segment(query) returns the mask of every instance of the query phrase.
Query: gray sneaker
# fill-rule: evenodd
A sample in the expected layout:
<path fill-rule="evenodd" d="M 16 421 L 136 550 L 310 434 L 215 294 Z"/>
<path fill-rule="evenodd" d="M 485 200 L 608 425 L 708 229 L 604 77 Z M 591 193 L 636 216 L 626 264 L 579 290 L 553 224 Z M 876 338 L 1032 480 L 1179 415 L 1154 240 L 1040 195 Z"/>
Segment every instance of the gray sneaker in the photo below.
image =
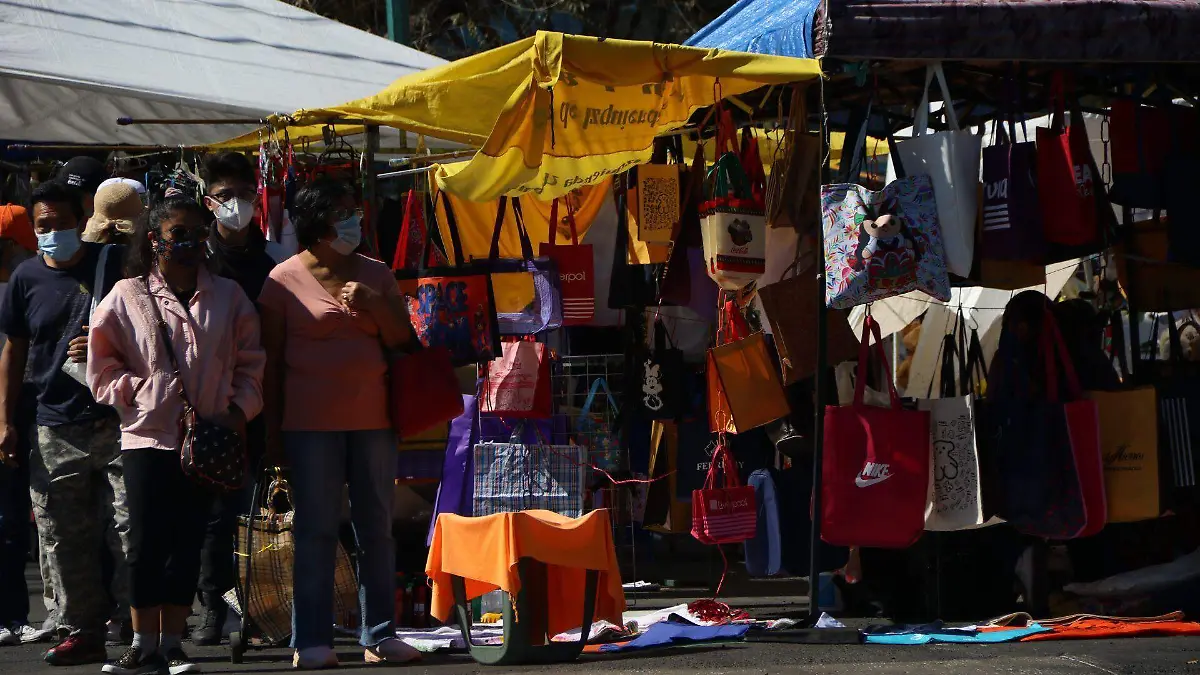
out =
<path fill-rule="evenodd" d="M 53 631 L 36 628 L 27 624 L 20 623 L 12 625 L 11 632 L 17 636 L 21 644 L 30 644 L 49 641 L 53 635 Z"/>

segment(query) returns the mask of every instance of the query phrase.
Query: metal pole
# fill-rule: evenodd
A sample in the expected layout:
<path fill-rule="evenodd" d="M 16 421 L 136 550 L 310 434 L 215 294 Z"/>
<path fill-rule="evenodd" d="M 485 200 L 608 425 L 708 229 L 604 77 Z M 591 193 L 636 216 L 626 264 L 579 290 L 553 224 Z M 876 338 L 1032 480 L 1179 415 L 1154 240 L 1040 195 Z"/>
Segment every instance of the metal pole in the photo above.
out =
<path fill-rule="evenodd" d="M 378 225 L 379 205 L 377 197 L 377 177 L 374 166 L 375 154 L 380 142 L 380 134 L 379 125 L 369 123 L 366 127 L 366 135 L 363 156 L 364 173 L 363 192 L 363 203 L 364 209 L 369 215 L 370 236 L 367 242 L 373 254 L 378 255 L 379 249 L 378 234 Z"/>
<path fill-rule="evenodd" d="M 410 13 L 408 0 L 386 0 L 386 17 L 388 33 L 387 38 L 394 42 L 406 45 L 410 45 L 410 32 L 409 27 Z"/>
<path fill-rule="evenodd" d="M 816 238 L 816 269 L 814 273 L 819 275 L 819 283 L 814 284 L 817 293 L 816 350 L 816 370 L 814 380 L 814 415 L 812 471 L 813 482 L 811 507 L 809 617 L 814 626 L 820 615 L 820 577 L 822 565 L 821 552 L 822 476 L 823 433 L 828 375 L 827 342 L 827 326 L 828 322 L 825 293 L 825 258 L 821 231 L 818 227 Z M 819 90 L 821 115 L 820 128 L 823 149 L 824 165 L 820 170 L 827 171 L 830 154 L 826 129 L 824 90 L 822 85 Z M 801 123 L 800 129 L 805 131 L 805 125 Z"/>
<path fill-rule="evenodd" d="M 160 118 L 141 118 L 121 117 L 116 120 L 117 126 L 144 125 L 265 125 L 268 121 L 264 118 L 235 118 L 213 119 L 182 119 Z"/>

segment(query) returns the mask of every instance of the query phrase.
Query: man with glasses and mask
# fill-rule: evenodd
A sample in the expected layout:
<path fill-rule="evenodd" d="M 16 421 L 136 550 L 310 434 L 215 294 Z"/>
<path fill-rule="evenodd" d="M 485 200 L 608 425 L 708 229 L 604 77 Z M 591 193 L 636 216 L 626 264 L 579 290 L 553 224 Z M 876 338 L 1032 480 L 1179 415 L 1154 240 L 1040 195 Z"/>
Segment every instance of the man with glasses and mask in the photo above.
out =
<path fill-rule="evenodd" d="M 254 166 L 244 154 L 225 152 L 208 157 L 203 166 L 202 176 L 206 184 L 204 203 L 214 217 L 207 243 L 212 269 L 218 275 L 236 281 L 251 300 L 255 300 L 276 263 L 266 251 L 266 239 L 256 218 L 258 199 Z M 221 641 L 228 608 L 221 595 L 234 586 L 233 546 L 237 515 L 249 511 L 249 494 L 233 492 L 220 495 L 215 499 L 202 554 L 202 565 L 199 589 L 205 612 L 202 624 L 193 634 L 194 644 L 201 646 L 217 645 Z M 265 449 L 265 429 L 261 415 L 247 424 L 247 447 L 252 466 L 256 466 Z M 254 477 L 246 483 L 252 486 Z"/>
<path fill-rule="evenodd" d="M 57 630 L 67 636 L 44 656 L 51 665 L 70 666 L 106 661 L 105 633 L 112 606 L 102 575 L 101 555 L 107 523 L 113 522 L 123 545 L 128 538 L 128 521 L 119 442 L 119 421 L 113 408 L 97 404 L 87 387 L 68 372 L 68 360 L 77 367 L 87 362 L 88 323 L 93 302 L 121 278 L 121 255 L 109 255 L 101 275 L 96 275 L 104 245 L 81 241 L 85 215 L 81 194 L 65 182 L 54 181 L 37 186 L 32 197 L 33 228 L 41 255 L 22 262 L 11 276 L 0 305 L 0 330 L 9 338 L 0 353 L 0 459 L 12 460 L 19 448 L 18 400 L 27 370 L 37 396 L 36 427 L 30 457 L 30 484 L 35 516 L 59 610 Z M 127 578 L 123 553 L 113 571 L 118 578 Z M 127 598 L 118 598 L 120 603 L 127 609 Z M 95 288 L 98 277 L 102 288 Z"/>

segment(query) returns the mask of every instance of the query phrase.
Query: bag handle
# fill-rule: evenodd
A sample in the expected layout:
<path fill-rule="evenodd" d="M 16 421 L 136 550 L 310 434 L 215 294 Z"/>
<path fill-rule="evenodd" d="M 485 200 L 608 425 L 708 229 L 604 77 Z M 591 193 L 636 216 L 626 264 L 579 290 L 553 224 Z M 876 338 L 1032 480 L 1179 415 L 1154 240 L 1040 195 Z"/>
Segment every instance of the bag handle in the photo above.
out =
<path fill-rule="evenodd" d="M 987 383 L 987 366 L 977 328 L 971 328 L 967 351 L 967 364 L 968 376 L 971 388 L 977 395 L 981 394 Z"/>
<path fill-rule="evenodd" d="M 520 242 L 523 260 L 528 261 L 534 260 L 532 245 L 524 224 L 523 216 L 519 198 L 512 198 L 512 208 Z M 499 260 L 499 246 L 501 233 L 504 225 L 506 208 L 510 198 L 506 196 L 500 196 L 498 207 L 488 258 L 490 264 Z"/>
<path fill-rule="evenodd" d="M 1061 362 L 1066 388 L 1066 395 L 1069 401 L 1078 400 L 1083 392 L 1072 360 L 1063 340 L 1051 308 L 1047 307 L 1044 314 L 1041 341 L 1046 370 L 1046 392 L 1048 401 L 1055 402 L 1059 401 L 1059 381 L 1056 361 Z"/>
<path fill-rule="evenodd" d="M 575 212 L 569 200 L 565 198 L 556 198 L 552 201 L 551 208 L 550 221 L 549 244 L 553 246 L 557 245 L 557 239 L 559 220 L 559 205 L 560 201 L 566 201 L 567 213 L 566 219 L 568 223 L 571 237 L 571 243 L 574 247 L 579 245 L 575 216 Z"/>
<path fill-rule="evenodd" d="M 943 98 L 943 106 L 946 113 L 949 131 L 960 131 L 959 121 L 955 112 L 952 98 L 949 91 L 941 61 L 926 67 L 926 75 L 923 93 L 920 104 L 917 109 L 913 135 L 917 137 L 925 135 L 928 130 L 928 125 L 930 98 L 930 87 L 934 79 L 937 79 Z"/>
<path fill-rule="evenodd" d="M 603 389 L 611 408 L 615 413 L 619 414 L 620 410 L 607 384 L 606 378 L 602 377 L 598 377 L 593 382 L 589 390 L 589 393 L 579 414 L 580 417 L 590 413 L 597 394 Z"/>
<path fill-rule="evenodd" d="M 853 405 L 863 407 L 867 372 L 867 364 L 870 354 L 870 340 L 873 335 L 875 339 L 874 346 L 877 358 L 883 363 L 887 363 L 881 340 L 881 332 L 878 324 L 871 315 L 867 314 L 864 320 L 860 345 Z M 901 409 L 901 403 L 892 378 L 886 378 L 892 407 L 895 411 Z"/>
<path fill-rule="evenodd" d="M 750 332 L 750 327 L 738 309 L 734 300 L 727 300 L 724 305 L 723 310 L 723 324 L 726 340 L 721 344 L 727 344 L 731 342 L 742 340 L 749 336 Z"/>
<path fill-rule="evenodd" d="M 751 128 L 746 127 L 742 129 L 739 155 L 744 171 L 749 179 L 751 194 L 756 199 L 765 199 L 766 181 L 766 176 L 761 156 L 758 142 Z"/>
<path fill-rule="evenodd" d="M 1125 324 L 1122 314 L 1118 309 L 1111 313 L 1109 324 L 1111 347 L 1112 351 L 1111 362 L 1116 364 L 1118 368 L 1118 373 L 1123 383 L 1127 383 L 1132 379 L 1126 354 Z"/>
<path fill-rule="evenodd" d="M 408 247 L 411 234 L 411 222 L 414 217 L 415 190 L 410 189 L 407 195 L 399 237 L 395 250 L 391 268 L 393 272 L 403 269 L 408 257 Z M 426 254 L 423 249 L 422 255 Z"/>
<path fill-rule="evenodd" d="M 454 258 L 453 266 L 460 267 L 464 265 L 465 260 L 456 217 L 450 200 L 444 189 L 437 191 L 442 201 L 447 222 L 447 227 L 450 233 Z M 421 270 L 428 269 L 427 260 L 428 250 L 432 243 L 433 227 L 427 228 L 426 238 L 421 255 Z"/>
<path fill-rule="evenodd" d="M 728 488 L 743 487 L 738 473 L 736 463 L 726 444 L 719 439 L 710 460 L 710 466 L 705 479 L 705 489 L 716 489 L 717 466 L 719 462 L 725 477 L 723 487 Z"/>
<path fill-rule="evenodd" d="M 661 318 L 657 318 L 654 323 L 654 329 L 655 333 L 654 340 L 654 348 L 656 354 L 661 354 L 667 350 L 668 342 L 671 349 L 676 348 L 673 340 L 666 329 L 665 324 Z"/>

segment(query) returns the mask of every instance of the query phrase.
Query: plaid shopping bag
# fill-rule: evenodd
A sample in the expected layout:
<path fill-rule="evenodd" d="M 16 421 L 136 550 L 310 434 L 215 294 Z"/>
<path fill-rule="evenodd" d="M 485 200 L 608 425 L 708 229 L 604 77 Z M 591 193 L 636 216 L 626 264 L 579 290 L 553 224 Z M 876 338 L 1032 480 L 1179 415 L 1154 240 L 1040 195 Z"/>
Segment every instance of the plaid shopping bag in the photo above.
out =
<path fill-rule="evenodd" d="M 549 510 L 564 516 L 575 518 L 583 515 L 584 496 L 585 448 L 574 445 L 531 445 L 508 443 L 479 443 L 474 448 L 473 517 L 535 509 Z"/>

